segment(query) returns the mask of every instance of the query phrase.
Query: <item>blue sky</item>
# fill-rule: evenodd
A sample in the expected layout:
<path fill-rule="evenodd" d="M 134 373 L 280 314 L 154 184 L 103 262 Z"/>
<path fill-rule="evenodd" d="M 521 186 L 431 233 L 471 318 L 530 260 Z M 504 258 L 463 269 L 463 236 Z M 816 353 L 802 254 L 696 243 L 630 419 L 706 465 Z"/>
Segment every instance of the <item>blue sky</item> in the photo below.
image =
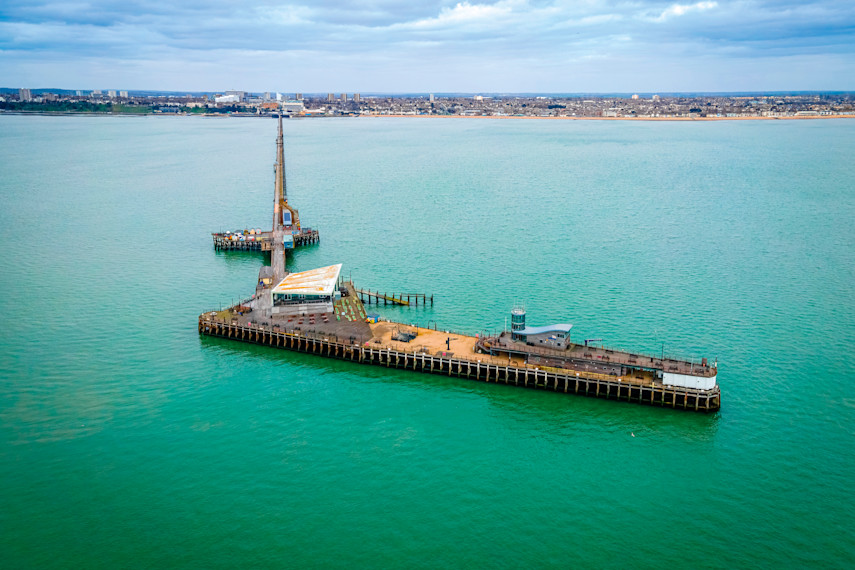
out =
<path fill-rule="evenodd" d="M 37 2 L 5 0 L 0 4 L 0 87 L 60 87 L 74 89 L 246 90 L 296 92 L 613 92 L 855 90 L 855 0 L 794 1 L 790 0 L 615 1 L 607 0 L 431 0 L 417 1 L 369 0 L 342 1 L 190 0 L 112 0 Z"/>

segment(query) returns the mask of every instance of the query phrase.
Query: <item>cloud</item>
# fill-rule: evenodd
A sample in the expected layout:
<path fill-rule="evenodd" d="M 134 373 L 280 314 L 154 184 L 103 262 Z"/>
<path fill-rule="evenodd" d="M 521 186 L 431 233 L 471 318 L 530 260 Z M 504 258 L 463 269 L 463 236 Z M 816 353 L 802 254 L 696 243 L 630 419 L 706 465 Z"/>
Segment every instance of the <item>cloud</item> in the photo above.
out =
<path fill-rule="evenodd" d="M 518 3 L 504 1 L 494 4 L 471 4 L 467 2 L 461 2 L 450 8 L 444 6 L 436 17 L 428 18 L 405 24 L 409 27 L 437 27 L 452 24 L 467 23 L 475 21 L 491 20 L 512 13 L 512 4 Z"/>
<path fill-rule="evenodd" d="M 654 18 L 655 21 L 661 22 L 669 19 L 673 17 L 681 16 L 687 13 L 696 11 L 698 12 L 710 10 L 717 7 L 718 3 L 714 1 L 702 1 L 694 4 L 687 5 L 679 4 L 672 4 L 662 11 L 658 17 Z"/>
<path fill-rule="evenodd" d="M 625 80 L 628 90 L 638 90 L 638 76 L 653 82 L 671 82 L 675 89 L 691 90 L 699 72 L 685 73 L 702 62 L 712 84 L 719 78 L 722 90 L 748 88 L 732 69 L 755 62 L 781 66 L 780 78 L 791 58 L 806 57 L 817 65 L 808 78 L 793 76 L 794 89 L 823 77 L 843 88 L 855 88 L 855 74 L 840 73 L 855 65 L 855 4 L 849 0 L 708 0 L 682 3 L 669 0 L 423 0 L 414 3 L 395 0 L 249 0 L 239 3 L 228 0 L 107 0 L 69 1 L 7 0 L 0 4 L 0 77 L 12 85 L 57 85 L 56 77 L 103 77 L 103 82 L 134 69 L 140 83 L 128 88 L 166 88 L 183 77 L 193 85 L 174 85 L 175 89 L 216 89 L 241 77 L 246 89 L 287 89 L 276 82 L 287 80 L 297 90 L 412 90 L 418 85 L 437 90 L 459 91 L 465 83 L 483 86 L 477 90 L 509 91 L 513 86 L 538 85 L 553 91 L 593 91 Z M 161 69 L 184 69 L 185 73 L 157 73 L 158 61 Z M 828 72 L 821 64 L 823 56 L 829 61 Z"/>

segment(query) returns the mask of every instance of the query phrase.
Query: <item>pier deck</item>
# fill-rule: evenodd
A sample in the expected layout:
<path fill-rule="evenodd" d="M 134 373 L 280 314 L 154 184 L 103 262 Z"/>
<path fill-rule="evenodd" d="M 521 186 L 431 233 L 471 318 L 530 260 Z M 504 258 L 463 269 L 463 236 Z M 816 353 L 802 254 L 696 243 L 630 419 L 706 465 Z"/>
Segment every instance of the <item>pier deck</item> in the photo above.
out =
<path fill-rule="evenodd" d="M 661 370 L 681 374 L 710 377 L 716 374 L 716 368 L 704 363 L 626 352 L 609 348 L 573 344 L 566 351 L 531 345 L 523 345 L 512 341 L 506 332 L 498 337 L 491 339 L 482 347 L 487 350 L 534 355 L 529 361 L 535 360 L 546 366 L 562 367 L 568 363 L 572 364 L 571 368 L 607 373 L 617 369 L 629 367 L 650 370 Z"/>
<path fill-rule="evenodd" d="M 406 350 L 396 348 L 390 343 L 384 343 L 385 334 L 392 331 L 376 329 L 379 336 L 379 342 L 357 342 L 320 330 L 289 329 L 279 324 L 241 323 L 238 319 L 224 318 L 222 313 L 210 312 L 199 316 L 199 334 L 309 353 L 353 362 L 464 378 L 474 380 L 644 404 L 699 412 L 714 412 L 720 410 L 720 391 L 717 385 L 713 390 L 700 390 L 668 386 L 657 383 L 637 383 L 607 375 L 537 367 L 485 355 L 443 352 L 439 351 L 433 354 L 416 346 L 406 346 Z"/>
<path fill-rule="evenodd" d="M 375 350 L 389 350 L 401 353 L 426 354 L 472 364 L 480 363 L 534 370 L 544 370 L 564 374 L 582 374 L 586 377 L 642 386 L 662 386 L 652 371 L 622 369 L 616 362 L 629 360 L 632 355 L 601 348 L 574 346 L 567 351 L 557 351 L 527 346 L 525 353 L 521 350 L 507 352 L 501 355 L 491 355 L 489 349 L 490 343 L 497 343 L 497 337 L 483 338 L 455 332 L 447 332 L 390 321 L 369 324 L 365 320 L 365 309 L 352 283 L 344 283 L 349 293 L 334 303 L 333 313 L 314 313 L 303 315 L 264 315 L 264 295 L 254 297 L 224 311 L 205 314 L 210 317 L 238 327 L 269 329 L 296 335 L 318 335 L 331 341 L 370 347 Z M 415 333 L 415 338 L 407 342 L 392 339 L 397 332 Z M 557 359 L 555 353 L 575 354 L 576 358 Z M 606 362 L 598 361 L 597 356 L 607 356 L 613 360 Z M 238 310 L 239 307 L 258 310 Z"/>
<path fill-rule="evenodd" d="M 215 250 L 219 251 L 222 250 L 230 251 L 234 250 L 243 251 L 257 251 L 268 252 L 272 250 L 272 231 L 266 231 L 250 236 L 245 236 L 244 240 L 237 239 L 233 240 L 230 236 L 235 234 L 227 234 L 223 232 L 212 233 L 212 237 Z M 298 247 L 320 242 L 318 230 L 303 227 L 300 233 L 293 235 L 294 241 L 294 246 Z M 247 239 L 250 237 L 255 238 L 252 240 Z"/>

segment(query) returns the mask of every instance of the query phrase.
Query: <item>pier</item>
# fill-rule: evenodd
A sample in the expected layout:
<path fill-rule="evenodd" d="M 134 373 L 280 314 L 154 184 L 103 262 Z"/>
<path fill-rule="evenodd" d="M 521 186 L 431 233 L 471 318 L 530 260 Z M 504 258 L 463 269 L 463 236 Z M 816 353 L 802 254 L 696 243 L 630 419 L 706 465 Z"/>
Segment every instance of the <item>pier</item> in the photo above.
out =
<path fill-rule="evenodd" d="M 428 295 L 421 293 L 394 293 L 390 294 L 386 293 L 372 292 L 371 290 L 355 289 L 356 293 L 359 295 L 361 302 L 369 304 L 373 302 L 378 305 L 382 299 L 384 306 L 389 304 L 409 306 L 410 305 L 418 305 L 420 300 L 422 305 L 429 303 L 433 307 L 433 295 Z"/>
<path fill-rule="evenodd" d="M 226 250 L 227 251 L 255 251 L 268 252 L 272 251 L 272 232 L 263 232 L 253 235 L 218 232 L 212 234 L 213 244 L 216 251 Z M 318 243 L 320 239 L 318 230 L 310 228 L 301 228 L 299 233 L 293 234 L 294 246 L 297 247 Z M 233 239 L 233 235 L 243 235 L 244 239 L 237 238 Z M 247 238 L 252 236 L 252 240 Z"/>
<path fill-rule="evenodd" d="M 515 307 L 511 313 L 511 330 L 489 336 L 455 333 L 434 327 L 392 322 L 366 313 L 365 304 L 408 306 L 433 305 L 434 297 L 423 293 L 389 293 L 357 288 L 351 280 L 341 279 L 342 263 L 291 273 L 284 268 L 287 249 L 319 241 L 318 230 L 301 227 L 298 211 L 288 203 L 284 175 L 284 142 L 280 117 L 275 172 L 273 229 L 267 232 L 256 229 L 214 234 L 215 248 L 270 252 L 270 266 L 260 267 L 254 295 L 224 310 L 203 312 L 198 321 L 199 334 L 303 352 L 355 362 L 550 391 L 575 394 L 691 411 L 716 412 L 721 408 L 721 396 L 717 381 L 717 365 L 703 359 L 699 362 L 649 356 L 570 342 L 571 324 L 562 323 L 544 326 L 526 326 L 525 307 Z"/>
<path fill-rule="evenodd" d="M 215 251 L 257 251 L 270 252 L 274 278 L 281 279 L 285 274 L 285 257 L 288 250 L 315 243 L 320 241 L 318 229 L 301 226 L 299 211 L 288 202 L 285 168 L 284 142 L 282 116 L 278 117 L 277 153 L 274 168 L 275 173 L 273 221 L 271 231 L 263 231 L 259 229 L 245 229 L 241 231 L 212 232 Z"/>
<path fill-rule="evenodd" d="M 474 354 L 459 354 L 448 351 L 431 352 L 416 348 L 410 351 L 374 343 L 359 343 L 354 339 L 317 331 L 306 331 L 275 324 L 242 324 L 237 320 L 219 318 L 217 311 L 200 315 L 198 324 L 199 334 L 318 355 L 352 362 L 442 375 L 479 381 L 571 394 L 698 412 L 714 412 L 720 410 L 720 390 L 698 390 L 666 386 L 655 382 L 637 383 L 601 374 L 541 368 Z"/>

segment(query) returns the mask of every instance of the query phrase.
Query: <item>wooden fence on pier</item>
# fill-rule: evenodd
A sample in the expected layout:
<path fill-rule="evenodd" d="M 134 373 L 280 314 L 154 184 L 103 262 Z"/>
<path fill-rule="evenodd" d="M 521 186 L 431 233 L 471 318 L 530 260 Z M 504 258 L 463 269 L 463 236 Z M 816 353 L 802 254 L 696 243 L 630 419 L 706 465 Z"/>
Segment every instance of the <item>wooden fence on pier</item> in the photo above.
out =
<path fill-rule="evenodd" d="M 656 384 L 632 384 L 609 376 L 571 371 L 561 372 L 556 369 L 546 370 L 528 366 L 514 366 L 481 361 L 476 358 L 463 358 L 458 356 L 420 352 L 404 352 L 390 348 L 345 342 L 332 335 L 283 330 L 275 326 L 242 325 L 235 321 L 223 321 L 208 312 L 200 316 L 198 326 L 200 334 L 281 348 L 349 361 L 429 373 L 440 374 L 488 382 L 588 396 L 691 411 L 714 412 L 720 409 L 720 390 L 718 386 L 711 390 L 700 390 Z"/>

